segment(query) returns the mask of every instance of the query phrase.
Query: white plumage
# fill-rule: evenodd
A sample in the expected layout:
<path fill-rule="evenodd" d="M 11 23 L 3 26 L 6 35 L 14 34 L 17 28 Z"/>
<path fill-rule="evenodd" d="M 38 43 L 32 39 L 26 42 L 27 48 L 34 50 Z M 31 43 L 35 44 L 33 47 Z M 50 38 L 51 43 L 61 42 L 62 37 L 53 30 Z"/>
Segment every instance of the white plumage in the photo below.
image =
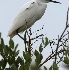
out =
<path fill-rule="evenodd" d="M 25 31 L 27 27 L 28 28 L 32 26 L 32 25 L 44 15 L 47 5 L 46 3 L 50 2 L 47 0 L 30 0 L 30 1 L 23 5 L 20 10 L 16 16 L 12 25 L 10 29 L 9 30 L 8 35 L 11 39 L 12 38 L 16 35 L 18 35 L 16 34 L 24 31 Z"/>

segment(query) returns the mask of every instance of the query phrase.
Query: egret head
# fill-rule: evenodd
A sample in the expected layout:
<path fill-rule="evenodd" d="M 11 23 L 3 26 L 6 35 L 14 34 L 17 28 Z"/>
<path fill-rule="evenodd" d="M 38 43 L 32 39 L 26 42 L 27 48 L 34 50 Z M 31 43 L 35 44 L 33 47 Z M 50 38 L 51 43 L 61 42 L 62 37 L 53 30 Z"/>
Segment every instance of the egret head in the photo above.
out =
<path fill-rule="evenodd" d="M 62 4 L 61 3 L 56 1 L 50 0 L 39 0 L 42 2 L 47 3 L 51 2 L 56 3 Z"/>
<path fill-rule="evenodd" d="M 50 2 L 57 3 L 61 4 L 61 3 L 56 1 L 50 0 L 47 1 Z"/>

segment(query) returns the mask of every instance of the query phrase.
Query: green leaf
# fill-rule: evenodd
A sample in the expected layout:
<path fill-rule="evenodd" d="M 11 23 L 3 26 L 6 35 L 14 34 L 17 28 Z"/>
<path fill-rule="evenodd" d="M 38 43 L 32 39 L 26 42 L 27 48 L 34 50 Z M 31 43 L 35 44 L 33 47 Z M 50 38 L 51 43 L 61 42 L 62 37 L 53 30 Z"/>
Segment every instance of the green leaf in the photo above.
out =
<path fill-rule="evenodd" d="M 19 52 L 19 51 L 20 50 L 16 51 L 14 55 L 15 57 L 18 56 Z"/>
<path fill-rule="evenodd" d="M 17 68 L 19 66 L 19 62 L 21 66 L 22 64 L 24 67 L 24 61 L 19 55 L 15 62 Z"/>
<path fill-rule="evenodd" d="M 39 52 L 41 53 L 43 51 L 43 47 L 41 43 L 39 47 Z"/>
<path fill-rule="evenodd" d="M 8 68 L 4 69 L 7 70 L 11 70 Z"/>
<path fill-rule="evenodd" d="M 2 68 L 5 68 L 7 63 L 8 62 L 4 59 L 2 59 L 0 63 L 1 63 Z"/>
<path fill-rule="evenodd" d="M 16 64 L 12 64 L 11 68 L 9 69 L 12 70 L 18 70 L 18 68 L 14 65 Z"/>
<path fill-rule="evenodd" d="M 36 57 L 35 61 L 38 66 L 41 62 L 41 61 L 43 58 L 42 54 L 40 54 Z"/>
<path fill-rule="evenodd" d="M 25 68 L 22 64 L 22 66 L 20 66 L 19 70 L 25 70 Z"/>
<path fill-rule="evenodd" d="M 2 37 L 1 40 L 1 47 L 4 47 L 4 41 Z"/>
<path fill-rule="evenodd" d="M 48 70 L 47 69 L 44 65 L 44 70 Z"/>
<path fill-rule="evenodd" d="M 8 56 L 8 61 L 7 61 L 10 66 L 12 63 L 11 58 L 12 57 Z"/>
<path fill-rule="evenodd" d="M 69 56 L 69 50 L 66 50 L 65 53 L 66 56 Z"/>
<path fill-rule="evenodd" d="M 53 70 L 52 67 L 52 65 L 49 69 L 49 70 Z"/>
<path fill-rule="evenodd" d="M 68 65 L 69 65 L 69 61 L 68 57 L 64 57 L 64 61 L 63 62 Z"/>
<path fill-rule="evenodd" d="M 34 55 L 37 57 L 39 54 L 40 53 L 36 50 L 35 49 Z"/>
<path fill-rule="evenodd" d="M 10 48 L 14 49 L 12 48 L 14 48 L 14 43 L 12 39 L 10 39 L 9 44 Z"/>
<path fill-rule="evenodd" d="M 12 56 L 13 54 L 13 52 L 11 48 L 7 45 L 3 48 L 7 48 L 5 49 L 9 56 Z"/>
<path fill-rule="evenodd" d="M 58 70 L 58 68 L 57 64 L 53 63 L 53 70 Z"/>
<path fill-rule="evenodd" d="M 36 50 L 35 50 L 34 54 L 36 57 L 35 61 L 38 66 L 41 62 L 41 61 L 43 58 L 42 54 L 38 54 L 40 53 Z"/>
<path fill-rule="evenodd" d="M 30 61 L 26 61 L 25 64 L 25 70 L 29 70 L 30 65 Z"/>
<path fill-rule="evenodd" d="M 45 44 L 44 49 L 49 43 L 48 38 L 46 36 L 45 40 Z"/>
<path fill-rule="evenodd" d="M 25 60 L 31 62 L 31 55 L 28 51 L 26 54 L 23 50 L 23 55 Z"/>
<path fill-rule="evenodd" d="M 26 60 L 30 60 L 31 55 L 29 54 L 31 53 L 26 53 Z"/>
<path fill-rule="evenodd" d="M 1 39 L 0 50 L 1 53 L 3 53 L 4 43 L 4 41 L 2 37 Z"/>
<path fill-rule="evenodd" d="M 37 68 L 39 67 L 34 64 L 33 63 L 30 67 L 30 70 L 42 70 L 39 68 Z"/>
<path fill-rule="evenodd" d="M 7 57 L 9 52 L 8 51 L 8 47 L 9 46 L 5 45 L 3 50 L 3 54 Z"/>
<path fill-rule="evenodd" d="M 42 36 L 42 42 L 44 45 L 44 40 Z"/>
<path fill-rule="evenodd" d="M 25 52 L 23 50 L 23 55 L 25 58 Z"/>
<path fill-rule="evenodd" d="M 1 31 L 0 33 L 0 39 L 1 37 Z"/>
<path fill-rule="evenodd" d="M 14 51 L 16 51 L 18 47 L 18 43 L 15 47 Z"/>

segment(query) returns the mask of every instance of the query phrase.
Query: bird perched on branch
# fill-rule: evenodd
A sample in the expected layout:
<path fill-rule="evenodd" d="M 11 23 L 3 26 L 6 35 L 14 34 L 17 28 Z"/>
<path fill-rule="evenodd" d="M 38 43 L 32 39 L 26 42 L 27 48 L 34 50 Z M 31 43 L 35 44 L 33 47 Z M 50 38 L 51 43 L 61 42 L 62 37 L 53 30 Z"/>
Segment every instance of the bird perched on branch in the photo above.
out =
<path fill-rule="evenodd" d="M 58 2 L 50 0 L 30 0 L 30 1 L 23 5 L 16 16 L 11 27 L 8 32 L 8 36 L 11 38 L 12 38 L 16 35 L 18 35 L 18 33 L 22 32 L 29 28 L 30 27 L 38 20 L 43 16 L 47 7 L 47 3 L 51 2 L 56 3 L 61 3 L 59 2 Z"/>

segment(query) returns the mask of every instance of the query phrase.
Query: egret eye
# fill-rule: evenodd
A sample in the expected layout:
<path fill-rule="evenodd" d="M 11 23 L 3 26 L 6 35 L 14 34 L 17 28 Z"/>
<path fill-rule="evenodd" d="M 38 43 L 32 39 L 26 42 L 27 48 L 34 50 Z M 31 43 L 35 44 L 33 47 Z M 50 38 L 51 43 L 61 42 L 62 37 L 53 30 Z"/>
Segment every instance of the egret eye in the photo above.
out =
<path fill-rule="evenodd" d="M 34 2 L 30 3 L 32 4 L 36 3 Z"/>

